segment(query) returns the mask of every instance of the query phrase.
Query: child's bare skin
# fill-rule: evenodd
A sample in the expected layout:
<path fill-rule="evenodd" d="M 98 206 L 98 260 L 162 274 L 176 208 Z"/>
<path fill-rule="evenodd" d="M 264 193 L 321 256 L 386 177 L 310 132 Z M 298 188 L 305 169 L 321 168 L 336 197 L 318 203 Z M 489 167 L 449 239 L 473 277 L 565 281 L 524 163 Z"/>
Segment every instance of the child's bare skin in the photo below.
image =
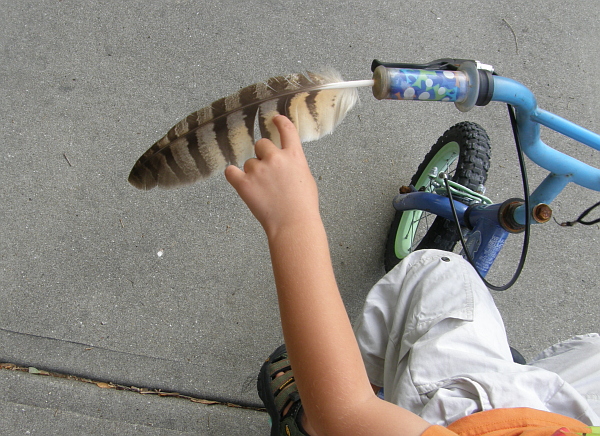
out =
<path fill-rule="evenodd" d="M 377 398 L 369 382 L 355 337 L 335 280 L 325 231 L 320 217 L 317 187 L 309 168 L 295 127 L 286 117 L 278 116 L 274 120 L 282 139 L 282 149 L 277 148 L 270 140 L 262 139 L 256 143 L 256 158 L 247 161 L 243 171 L 231 165 L 225 171 L 226 178 L 239 194 L 263 227 L 267 235 L 277 290 L 285 342 L 308 423 L 305 428 L 319 435 L 421 435 L 430 424 L 411 412 Z"/>

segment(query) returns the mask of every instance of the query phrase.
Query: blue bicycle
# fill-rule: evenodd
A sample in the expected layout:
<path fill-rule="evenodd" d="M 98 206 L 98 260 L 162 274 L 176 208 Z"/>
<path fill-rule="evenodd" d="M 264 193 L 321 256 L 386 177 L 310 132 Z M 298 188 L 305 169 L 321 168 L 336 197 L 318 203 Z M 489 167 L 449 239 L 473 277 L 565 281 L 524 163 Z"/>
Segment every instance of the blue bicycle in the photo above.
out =
<path fill-rule="evenodd" d="M 550 204 L 569 182 L 600 192 L 600 170 L 551 148 L 540 140 L 540 124 L 600 151 L 600 136 L 580 126 L 539 108 L 532 92 L 523 85 L 511 79 L 495 74 L 492 67 L 472 60 L 442 59 L 425 64 L 393 64 L 374 61 L 372 67 L 374 83 L 373 94 L 378 99 L 437 101 L 452 101 L 458 109 L 465 112 L 476 106 L 483 106 L 493 101 L 507 103 L 515 139 L 523 179 L 524 199 L 511 198 L 501 203 L 494 203 L 485 196 L 485 185 L 490 159 L 490 139 L 481 126 L 471 122 L 459 123 L 445 132 L 427 155 L 408 185 L 403 187 L 393 201 L 396 213 L 389 232 L 385 256 L 385 266 L 388 271 L 411 252 L 418 249 L 435 248 L 450 251 L 461 241 L 462 253 L 476 269 L 488 287 L 495 290 L 505 290 L 514 284 L 522 269 L 527 254 L 530 223 L 546 223 L 552 216 Z M 521 259 L 513 278 L 503 286 L 496 286 L 486 282 L 485 277 L 502 248 L 509 234 L 525 232 Z M 550 173 L 530 195 L 523 154 Z M 585 219 L 600 202 L 583 212 L 575 222 L 586 224 L 597 224 L 600 220 Z"/>

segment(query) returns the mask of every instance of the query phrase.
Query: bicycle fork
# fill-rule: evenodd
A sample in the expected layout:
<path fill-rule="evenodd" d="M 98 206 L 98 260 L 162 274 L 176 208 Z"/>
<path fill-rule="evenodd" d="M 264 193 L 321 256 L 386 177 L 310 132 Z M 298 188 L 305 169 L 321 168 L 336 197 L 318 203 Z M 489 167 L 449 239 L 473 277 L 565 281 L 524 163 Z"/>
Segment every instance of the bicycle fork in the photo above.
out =
<path fill-rule="evenodd" d="M 522 199 L 510 199 L 500 204 L 485 204 L 479 203 L 469 206 L 455 200 L 453 201 L 460 226 L 468 229 L 465 239 L 467 249 L 473 258 L 476 267 L 480 274 L 485 277 L 502 248 L 509 234 L 522 232 L 525 227 L 514 219 L 515 213 L 524 203 Z M 411 192 L 397 195 L 393 201 L 394 208 L 399 211 L 414 210 L 420 210 L 429 212 L 446 219 L 454 222 L 454 218 L 448 198 L 437 194 L 426 192 Z M 538 205 L 539 209 L 538 217 L 534 217 L 534 222 L 545 222 L 550 219 L 551 211 L 547 205 Z"/>

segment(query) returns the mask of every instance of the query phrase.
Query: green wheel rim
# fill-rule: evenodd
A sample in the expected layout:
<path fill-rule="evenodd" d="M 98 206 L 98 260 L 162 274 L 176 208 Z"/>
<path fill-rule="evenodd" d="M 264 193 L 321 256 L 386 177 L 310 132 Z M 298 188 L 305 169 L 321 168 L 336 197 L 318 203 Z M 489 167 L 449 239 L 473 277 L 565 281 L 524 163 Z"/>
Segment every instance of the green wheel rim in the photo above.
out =
<path fill-rule="evenodd" d="M 418 225 L 422 215 L 423 211 L 417 210 L 403 211 L 396 234 L 395 245 L 396 258 L 402 259 L 412 252 L 413 243 Z M 435 166 L 439 172 L 446 171 L 454 163 L 459 156 L 460 152 L 460 145 L 456 142 L 448 142 L 434 156 L 421 174 L 415 186 L 418 191 L 423 187 L 425 192 L 430 192 L 434 189 L 430 182 L 429 175 Z"/>

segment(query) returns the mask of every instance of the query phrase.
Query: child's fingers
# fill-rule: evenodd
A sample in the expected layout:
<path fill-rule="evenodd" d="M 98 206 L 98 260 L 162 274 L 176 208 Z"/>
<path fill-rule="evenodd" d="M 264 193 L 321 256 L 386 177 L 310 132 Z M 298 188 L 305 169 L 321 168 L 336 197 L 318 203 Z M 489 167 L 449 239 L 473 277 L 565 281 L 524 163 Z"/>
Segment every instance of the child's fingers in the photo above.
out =
<path fill-rule="evenodd" d="M 255 154 L 258 159 L 263 159 L 268 153 L 278 149 L 273 142 L 265 138 L 262 138 L 257 141 L 254 148 Z"/>
<path fill-rule="evenodd" d="M 245 175 L 244 171 L 234 165 L 228 165 L 225 170 L 225 176 L 227 181 L 237 190 Z"/>
<path fill-rule="evenodd" d="M 292 122 L 286 117 L 282 115 L 274 117 L 273 121 L 279 132 L 281 140 L 282 148 L 301 148 L 301 143 L 298 132 L 296 128 Z"/>

